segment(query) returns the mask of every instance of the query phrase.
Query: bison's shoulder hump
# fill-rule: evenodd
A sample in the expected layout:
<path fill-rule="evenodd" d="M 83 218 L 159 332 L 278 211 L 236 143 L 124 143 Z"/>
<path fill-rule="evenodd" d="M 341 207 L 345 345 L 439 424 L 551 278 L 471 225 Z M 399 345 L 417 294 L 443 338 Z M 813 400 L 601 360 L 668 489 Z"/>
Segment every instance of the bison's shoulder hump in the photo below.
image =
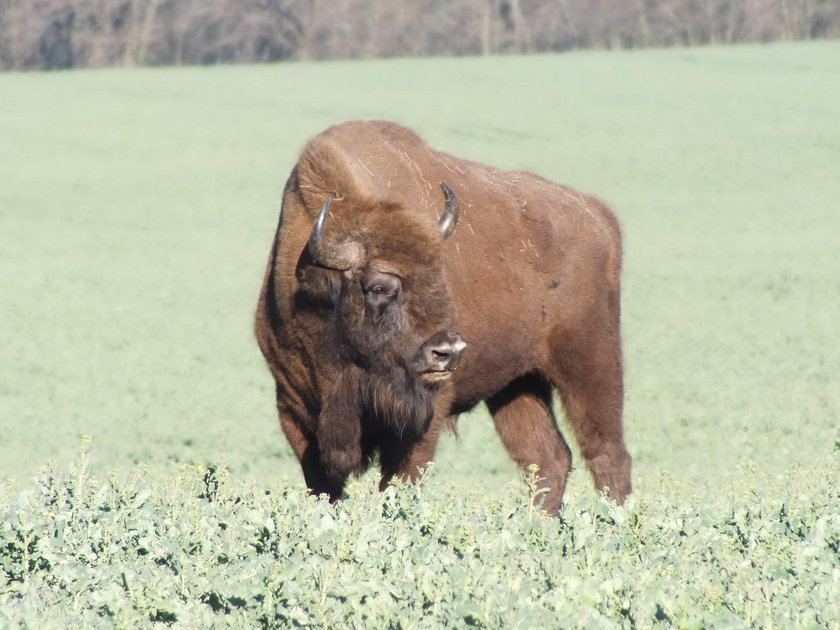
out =
<path fill-rule="evenodd" d="M 433 153 L 415 133 L 397 124 L 383 121 L 352 121 L 332 127 L 311 139 L 303 149 L 297 165 L 300 189 L 307 206 L 314 207 L 327 196 L 336 199 L 375 199 L 405 202 L 407 192 L 415 195 L 419 194 L 419 176 L 429 165 L 428 159 Z"/>

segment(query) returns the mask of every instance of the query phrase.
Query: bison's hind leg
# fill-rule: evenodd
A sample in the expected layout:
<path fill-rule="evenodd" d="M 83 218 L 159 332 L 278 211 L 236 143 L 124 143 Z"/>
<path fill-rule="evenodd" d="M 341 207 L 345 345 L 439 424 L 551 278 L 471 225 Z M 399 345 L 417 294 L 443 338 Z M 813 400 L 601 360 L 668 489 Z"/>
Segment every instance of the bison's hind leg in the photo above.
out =
<path fill-rule="evenodd" d="M 550 383 L 534 373 L 515 380 L 500 392 L 486 401 L 493 418 L 496 429 L 504 445 L 515 462 L 524 470 L 535 463 L 539 468 L 539 487 L 547 491 L 536 500 L 542 500 L 542 506 L 548 513 L 556 515 L 560 509 L 567 477 L 571 467 L 571 457 L 568 445 L 558 430 L 552 407 L 552 393 Z"/>
<path fill-rule="evenodd" d="M 574 431 L 583 457 L 594 478 L 595 487 L 608 490 L 608 495 L 622 504 L 631 490 L 631 458 L 625 444 L 623 432 L 623 377 L 620 340 L 617 318 L 611 318 L 603 311 L 604 317 L 594 316 L 586 319 L 586 324 L 573 331 L 556 330 L 550 338 L 550 363 L 546 371 L 559 390 L 569 423 Z"/>

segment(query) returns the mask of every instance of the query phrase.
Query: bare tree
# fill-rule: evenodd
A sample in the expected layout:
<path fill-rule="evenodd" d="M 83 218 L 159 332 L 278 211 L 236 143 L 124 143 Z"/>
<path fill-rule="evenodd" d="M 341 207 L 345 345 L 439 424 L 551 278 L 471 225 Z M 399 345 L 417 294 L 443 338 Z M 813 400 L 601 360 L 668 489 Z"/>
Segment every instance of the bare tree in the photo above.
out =
<path fill-rule="evenodd" d="M 616 48 L 840 37 L 840 2 L 836 0 L 219 0 L 217 0 L 0 0 L 0 69 L 54 69 L 82 67 L 255 62 L 288 59 L 363 58 L 393 56 L 525 53 L 591 47 Z"/>

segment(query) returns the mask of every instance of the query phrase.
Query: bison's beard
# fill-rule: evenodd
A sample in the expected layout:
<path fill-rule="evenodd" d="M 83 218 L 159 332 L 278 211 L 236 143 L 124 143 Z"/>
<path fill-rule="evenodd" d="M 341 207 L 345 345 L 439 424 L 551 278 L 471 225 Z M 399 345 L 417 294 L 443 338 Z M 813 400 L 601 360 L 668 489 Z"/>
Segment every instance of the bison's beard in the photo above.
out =
<path fill-rule="evenodd" d="M 367 374 L 363 381 L 364 390 L 361 399 L 366 402 L 365 415 L 384 429 L 394 433 L 399 438 L 412 440 L 419 439 L 426 431 L 433 416 L 435 392 L 423 386 L 413 374 L 402 369 L 395 369 L 385 373 Z"/>

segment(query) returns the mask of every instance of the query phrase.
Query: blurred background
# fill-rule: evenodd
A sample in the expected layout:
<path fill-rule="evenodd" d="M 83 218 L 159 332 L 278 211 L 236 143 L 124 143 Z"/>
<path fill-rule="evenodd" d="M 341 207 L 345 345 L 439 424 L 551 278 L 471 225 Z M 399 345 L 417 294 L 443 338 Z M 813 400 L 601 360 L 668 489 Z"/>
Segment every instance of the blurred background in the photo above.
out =
<path fill-rule="evenodd" d="M 290 59 L 294 60 L 545 52 L 581 48 L 625 48 L 827 38 L 840 36 L 840 2 L 834 0 L 281 0 L 0 0 L 0 69 L 56 69 L 90 67 L 267 62 Z"/>

